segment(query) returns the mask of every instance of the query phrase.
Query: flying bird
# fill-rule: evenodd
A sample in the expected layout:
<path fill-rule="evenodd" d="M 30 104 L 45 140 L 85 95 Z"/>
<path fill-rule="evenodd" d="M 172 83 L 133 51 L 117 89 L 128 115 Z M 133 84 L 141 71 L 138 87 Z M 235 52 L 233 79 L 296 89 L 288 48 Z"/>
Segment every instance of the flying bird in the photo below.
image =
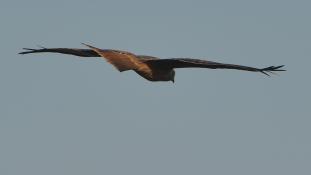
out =
<path fill-rule="evenodd" d="M 117 69 L 121 72 L 129 70 L 132 70 L 144 78 L 150 81 L 170 81 L 174 82 L 175 73 L 174 68 L 198 68 L 221 69 L 233 69 L 246 71 L 259 72 L 269 76 L 269 73 L 272 73 L 276 71 L 286 71 L 281 68 L 285 65 L 277 66 L 271 66 L 263 68 L 258 68 L 246 66 L 232 64 L 228 64 L 204 60 L 199 59 L 187 58 L 180 58 L 160 59 L 156 57 L 143 55 L 137 55 L 126 51 L 107 49 L 100 49 L 93 46 L 81 43 L 90 49 L 63 48 L 48 48 L 42 47 L 39 49 L 22 48 L 26 51 L 18 53 L 21 54 L 37 53 L 48 52 L 66 54 L 78 56 L 83 57 L 103 57 Z"/>

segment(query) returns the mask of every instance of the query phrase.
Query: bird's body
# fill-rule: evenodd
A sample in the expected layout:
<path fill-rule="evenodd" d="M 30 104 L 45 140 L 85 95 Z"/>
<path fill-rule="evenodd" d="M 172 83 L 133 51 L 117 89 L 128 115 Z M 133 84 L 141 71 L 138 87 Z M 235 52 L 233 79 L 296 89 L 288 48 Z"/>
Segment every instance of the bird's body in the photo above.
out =
<path fill-rule="evenodd" d="M 50 48 L 32 49 L 24 48 L 28 51 L 20 52 L 20 54 L 24 54 L 46 52 L 52 52 L 57 53 L 68 54 L 83 57 L 103 57 L 117 69 L 121 72 L 129 70 L 133 70 L 134 71 L 141 76 L 150 81 L 170 81 L 174 82 L 175 73 L 174 68 L 187 68 L 189 67 L 202 68 L 219 69 L 217 68 L 226 69 L 234 69 L 250 71 L 256 72 L 260 72 L 268 75 L 274 71 L 285 71 L 281 69 L 278 69 L 284 66 L 272 66 L 260 69 L 252 67 L 231 64 L 227 64 L 209 61 L 197 59 L 187 58 L 182 58 L 160 59 L 156 57 L 143 55 L 136 55 L 132 53 L 124 51 L 119 50 L 105 49 L 100 49 L 89 45 L 83 44 L 91 49 L 82 49 L 60 48 Z"/>

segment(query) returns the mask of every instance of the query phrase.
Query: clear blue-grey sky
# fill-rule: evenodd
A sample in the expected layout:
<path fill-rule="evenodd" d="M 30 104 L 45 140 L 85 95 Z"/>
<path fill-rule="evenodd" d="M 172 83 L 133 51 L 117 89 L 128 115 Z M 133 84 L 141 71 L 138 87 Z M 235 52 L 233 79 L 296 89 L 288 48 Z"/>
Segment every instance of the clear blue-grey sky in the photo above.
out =
<path fill-rule="evenodd" d="M 9 0 L 2 0 L 0 7 L 1 32 L 0 95 L 0 175 L 100 175 L 104 174 L 117 175 L 202 174 L 259 175 L 292 174 L 307 175 L 311 174 L 311 92 L 310 72 L 311 44 L 311 1 L 303 0 L 262 0 L 258 1 L 234 0 L 201 1 L 167 0 L 96 1 L 30 0 L 25 1 Z M 231 70 L 185 69 L 177 70 L 175 84 L 168 82 L 149 82 L 131 72 L 120 73 L 102 59 L 98 58 L 83 58 L 58 54 L 49 54 L 17 55 L 23 47 L 36 48 L 38 44 L 47 47 L 66 47 L 83 48 L 81 41 L 102 48 L 114 48 L 163 58 L 176 57 L 189 57 L 207 59 L 221 62 L 261 67 L 273 65 L 286 65 L 287 72 L 282 72 L 269 78 L 263 74 Z"/>

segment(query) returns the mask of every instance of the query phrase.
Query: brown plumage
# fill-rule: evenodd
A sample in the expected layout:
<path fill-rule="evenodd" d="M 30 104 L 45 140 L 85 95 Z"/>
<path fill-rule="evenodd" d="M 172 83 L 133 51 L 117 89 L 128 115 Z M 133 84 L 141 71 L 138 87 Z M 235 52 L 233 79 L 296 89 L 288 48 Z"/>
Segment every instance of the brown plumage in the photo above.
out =
<path fill-rule="evenodd" d="M 273 73 L 275 71 L 286 71 L 281 68 L 285 65 L 279 66 L 272 66 L 264 68 L 258 68 L 246 66 L 231 64 L 227 64 L 203 60 L 198 59 L 186 58 L 182 58 L 160 59 L 155 57 L 142 55 L 136 55 L 132 53 L 124 51 L 118 50 L 105 49 L 101 49 L 85 44 L 83 45 L 87 46 L 91 49 L 58 48 L 46 48 L 34 49 L 24 48 L 25 51 L 18 53 L 20 54 L 24 54 L 45 52 L 49 52 L 73 55 L 83 57 L 103 57 L 117 69 L 121 72 L 129 70 L 133 70 L 140 75 L 146 79 L 152 81 L 170 81 L 174 82 L 175 73 L 174 68 L 187 68 L 191 67 L 196 68 L 224 69 L 233 69 L 256 72 L 259 72 L 269 76 L 269 73 Z"/>

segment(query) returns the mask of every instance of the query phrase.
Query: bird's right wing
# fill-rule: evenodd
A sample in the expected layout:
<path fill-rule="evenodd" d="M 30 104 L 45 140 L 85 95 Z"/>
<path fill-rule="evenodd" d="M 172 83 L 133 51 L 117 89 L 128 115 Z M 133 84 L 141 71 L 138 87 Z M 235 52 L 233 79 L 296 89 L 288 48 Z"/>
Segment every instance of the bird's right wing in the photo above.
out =
<path fill-rule="evenodd" d="M 84 45 L 90 48 L 99 55 L 104 58 L 116 68 L 121 72 L 123 71 L 130 70 L 136 70 L 140 69 L 144 66 L 146 66 L 145 64 L 141 62 L 139 58 L 134 54 L 129 52 L 118 50 L 104 49 L 100 49 L 93 46 L 82 43 Z"/>
<path fill-rule="evenodd" d="M 24 51 L 19 53 L 20 54 L 41 53 L 49 52 L 50 53 L 57 53 L 73 55 L 83 57 L 101 57 L 105 58 L 108 62 L 115 66 L 119 71 L 134 70 L 139 69 L 139 68 L 143 63 L 134 54 L 128 52 L 116 50 L 106 49 L 101 49 L 85 44 L 83 44 L 91 49 L 87 49 L 65 48 L 48 48 L 42 47 L 39 49 L 22 48 L 26 51 Z"/>
<path fill-rule="evenodd" d="M 73 55 L 83 57 L 100 57 L 100 55 L 96 53 L 96 52 L 91 49 L 85 49 L 67 48 L 47 48 L 41 47 L 43 48 L 37 49 L 23 48 L 25 51 L 18 53 L 21 54 L 39 53 L 48 52 L 57 53 Z"/>

